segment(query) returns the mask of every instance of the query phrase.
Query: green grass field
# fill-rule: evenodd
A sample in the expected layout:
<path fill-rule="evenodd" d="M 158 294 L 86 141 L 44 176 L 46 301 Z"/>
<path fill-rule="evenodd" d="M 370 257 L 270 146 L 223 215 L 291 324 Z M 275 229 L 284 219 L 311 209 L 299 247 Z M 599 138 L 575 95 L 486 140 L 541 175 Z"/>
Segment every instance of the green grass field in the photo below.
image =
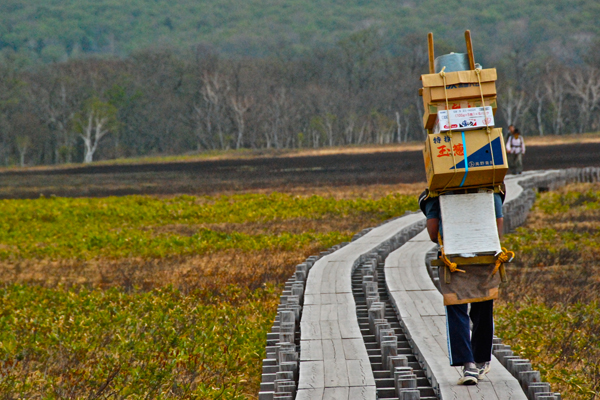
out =
<path fill-rule="evenodd" d="M 257 397 L 266 336 L 275 316 L 282 282 L 292 274 L 295 264 L 311 254 L 351 238 L 356 231 L 416 208 L 416 196 L 386 193 L 366 199 L 354 192 L 344 196 L 273 193 L 209 197 L 178 196 L 164 198 L 141 196 L 83 199 L 53 198 L 3 201 L 0 213 L 0 254 L 3 283 L 0 293 L 0 394 L 5 398 L 84 398 L 237 399 Z M 133 283 L 122 275 L 140 273 L 141 277 Z M 156 268 L 169 265 L 155 275 Z"/>
<path fill-rule="evenodd" d="M 0 209 L 0 374 L 0 394 L 5 398 L 81 399 L 85 398 L 234 399 L 257 398 L 266 334 L 273 322 L 283 282 L 292 274 L 295 265 L 308 256 L 350 238 L 355 232 L 416 208 L 416 186 L 400 194 L 396 185 L 370 187 L 368 198 L 363 187 L 319 189 L 308 193 L 260 193 L 207 197 L 164 197 L 136 196 L 90 199 L 44 198 L 33 200 L 4 200 Z M 511 283 L 503 292 L 496 311 L 496 333 L 533 364 L 565 399 L 595 399 L 600 388 L 600 315 L 598 309 L 600 286 L 600 185 L 581 184 L 541 194 L 526 224 L 505 238 L 504 245 L 517 252 L 518 261 L 509 268 Z"/>

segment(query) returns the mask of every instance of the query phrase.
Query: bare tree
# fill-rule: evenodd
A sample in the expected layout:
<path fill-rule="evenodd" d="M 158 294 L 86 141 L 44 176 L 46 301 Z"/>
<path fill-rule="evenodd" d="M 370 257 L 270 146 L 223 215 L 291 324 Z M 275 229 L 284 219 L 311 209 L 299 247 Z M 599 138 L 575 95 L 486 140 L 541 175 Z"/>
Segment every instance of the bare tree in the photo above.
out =
<path fill-rule="evenodd" d="M 267 147 L 281 148 L 286 139 L 286 133 L 288 121 L 288 109 L 290 106 L 290 102 L 287 90 L 283 86 L 275 91 L 275 93 L 270 96 L 270 102 L 268 106 L 268 123 L 270 128 L 265 130 L 265 137 L 267 141 Z"/>
<path fill-rule="evenodd" d="M 579 113 L 579 133 L 583 133 L 589 126 L 593 111 L 599 106 L 600 100 L 600 71 L 592 67 L 587 67 L 568 72 L 564 75 L 569 87 L 569 93 L 573 95 L 578 101 L 576 103 Z"/>
<path fill-rule="evenodd" d="M 202 95 L 206 103 L 206 108 L 204 112 L 206 131 L 209 136 L 213 136 L 213 129 L 215 129 L 219 140 L 220 148 L 225 149 L 229 148 L 229 143 L 226 143 L 224 132 L 224 114 L 226 103 L 226 96 L 230 89 L 228 81 L 220 78 L 218 73 L 211 74 L 205 73 L 203 77 L 203 86 L 201 90 Z"/>
<path fill-rule="evenodd" d="M 354 143 L 354 132 L 357 120 L 357 115 L 354 113 L 350 113 L 345 120 L 346 122 L 344 129 L 344 134 L 343 139 L 345 144 L 350 144 Z"/>
<path fill-rule="evenodd" d="M 79 132 L 79 136 L 82 138 L 85 147 L 84 162 L 90 164 L 93 160 L 93 156 L 97 149 L 102 138 L 110 132 L 110 130 L 115 128 L 116 124 L 116 109 L 115 107 L 96 98 L 92 98 L 87 103 L 83 112 L 75 117 L 76 123 L 76 128 Z"/>
<path fill-rule="evenodd" d="M 545 99 L 547 95 L 542 85 L 537 85 L 535 89 L 535 98 L 537 103 L 536 112 L 536 116 L 538 131 L 540 136 L 544 136 L 543 106 L 545 102 Z"/>
<path fill-rule="evenodd" d="M 254 102 L 253 96 L 233 96 L 233 94 L 230 98 L 230 102 L 233 113 L 234 118 L 237 126 L 237 130 L 236 149 L 241 148 L 245 127 L 245 114 L 250 108 Z"/>
<path fill-rule="evenodd" d="M 17 147 L 19 154 L 20 166 L 23 167 L 25 166 L 25 159 L 26 153 L 28 149 L 31 144 L 31 140 L 29 136 L 23 135 L 18 135 L 15 140 L 15 143 Z"/>
<path fill-rule="evenodd" d="M 64 81 L 65 78 L 60 76 L 47 76 L 46 79 L 54 80 L 54 82 L 48 82 L 43 78 L 30 84 L 30 96 L 33 100 L 33 105 L 36 106 L 38 113 L 43 119 L 50 129 L 50 131 L 55 133 L 54 156 L 55 162 L 60 162 L 61 158 L 61 151 L 62 149 L 65 157 L 64 162 L 70 162 L 72 153 L 71 149 L 74 144 L 74 139 L 70 127 L 71 122 L 76 112 L 76 105 L 77 101 L 71 90 Z"/>
<path fill-rule="evenodd" d="M 553 73 L 549 75 L 549 79 L 544 80 L 544 85 L 547 97 L 552 107 L 552 126 L 554 134 L 559 135 L 562 133 L 562 129 L 564 125 L 563 110 L 566 90 L 565 89 L 564 80 L 561 74 Z"/>
<path fill-rule="evenodd" d="M 525 91 L 519 91 L 515 93 L 512 87 L 508 87 L 508 88 L 501 104 L 505 104 L 501 109 L 503 114 L 508 125 L 516 125 L 519 119 L 526 113 L 530 106 L 531 102 L 526 96 Z"/>

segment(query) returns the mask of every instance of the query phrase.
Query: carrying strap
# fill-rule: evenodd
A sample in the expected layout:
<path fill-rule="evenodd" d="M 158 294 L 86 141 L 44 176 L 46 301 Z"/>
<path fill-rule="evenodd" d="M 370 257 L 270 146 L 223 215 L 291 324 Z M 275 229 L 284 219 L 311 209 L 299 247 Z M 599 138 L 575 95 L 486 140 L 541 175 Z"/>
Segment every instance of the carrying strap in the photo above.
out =
<path fill-rule="evenodd" d="M 452 127 L 450 116 L 449 101 L 447 93 L 446 75 L 445 70 L 445 65 L 439 73 L 443 80 L 445 99 L 446 106 L 446 110 L 448 117 L 448 122 L 449 130 L 445 133 L 450 139 L 450 152 L 452 156 L 453 165 L 456 166 L 456 162 L 454 152 L 453 139 L 452 141 L 453 136 Z M 442 192 L 446 190 L 449 185 L 454 179 L 457 172 L 457 168 L 454 168 L 454 172 L 452 176 L 441 191 Z"/>
<path fill-rule="evenodd" d="M 487 113 L 483 91 L 481 81 L 481 68 L 477 68 L 474 70 L 478 79 L 479 89 L 483 108 L 484 112 L 484 117 L 486 125 L 486 130 L 488 137 L 488 139 L 492 161 L 493 178 L 492 179 L 492 186 L 496 186 L 495 185 L 496 166 L 495 162 L 493 149 L 491 135 L 491 128 L 488 123 Z"/>

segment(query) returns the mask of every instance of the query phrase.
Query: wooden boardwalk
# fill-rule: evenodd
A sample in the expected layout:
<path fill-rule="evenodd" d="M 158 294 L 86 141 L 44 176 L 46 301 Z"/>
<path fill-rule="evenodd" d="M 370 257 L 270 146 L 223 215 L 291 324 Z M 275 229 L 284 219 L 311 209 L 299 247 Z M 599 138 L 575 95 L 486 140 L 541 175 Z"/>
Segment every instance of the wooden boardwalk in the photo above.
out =
<path fill-rule="evenodd" d="M 363 256 L 400 234 L 406 229 L 415 226 L 418 231 L 424 228 L 422 214 L 412 214 L 389 222 L 372 230 L 364 236 L 331 254 L 319 259 L 312 268 L 306 283 L 304 306 L 300 326 L 301 333 L 300 352 L 300 370 L 296 400 L 308 399 L 313 400 L 329 399 L 344 400 L 375 399 L 375 382 L 368 355 L 358 323 L 351 281 L 352 272 Z"/>
<path fill-rule="evenodd" d="M 389 292 L 401 320 L 411 337 L 411 341 L 420 355 L 420 362 L 426 365 L 428 376 L 441 399 L 467 400 L 471 399 L 508 400 L 527 400 L 518 381 L 493 356 L 491 372 L 475 386 L 462 386 L 455 384 L 460 376 L 460 368 L 449 367 L 445 310 L 442 296 L 433 283 L 425 266 L 427 253 L 437 247 L 430 240 L 427 232 L 423 231 L 399 249 L 389 255 L 385 263 L 385 274 Z"/>
<path fill-rule="evenodd" d="M 373 400 L 377 398 L 378 380 L 372 371 L 373 354 L 364 341 L 365 329 L 361 329 L 352 287 L 352 273 L 369 258 L 383 254 L 385 281 L 389 298 L 412 349 L 439 399 L 472 399 L 525 400 L 534 398 L 524 392 L 520 384 L 497 358 L 493 356 L 491 372 L 476 386 L 460 386 L 456 384 L 461 370 L 449 366 L 445 314 L 442 298 L 426 266 L 428 254 L 436 250 L 436 245 L 430 241 L 425 230 L 425 217 L 420 213 L 413 213 L 390 221 L 373 229 L 358 239 L 320 258 L 310 267 L 304 290 L 301 318 L 299 323 L 298 370 L 296 383 L 286 387 L 294 387 L 290 396 L 274 391 L 278 384 L 266 383 L 259 395 L 260 400 L 295 398 L 301 400 Z M 530 172 L 506 178 L 507 194 L 504 206 L 505 231 L 510 231 L 525 221 L 528 212 L 535 199 L 534 189 L 552 189 L 573 181 L 598 181 L 600 168 L 588 168 L 577 170 Z M 274 382 L 277 360 L 266 359 L 263 368 L 263 382 Z M 275 357 L 271 351 L 276 345 L 267 350 L 268 357 Z M 278 329 L 274 325 L 273 336 Z M 381 252 L 382 246 L 388 249 Z"/>

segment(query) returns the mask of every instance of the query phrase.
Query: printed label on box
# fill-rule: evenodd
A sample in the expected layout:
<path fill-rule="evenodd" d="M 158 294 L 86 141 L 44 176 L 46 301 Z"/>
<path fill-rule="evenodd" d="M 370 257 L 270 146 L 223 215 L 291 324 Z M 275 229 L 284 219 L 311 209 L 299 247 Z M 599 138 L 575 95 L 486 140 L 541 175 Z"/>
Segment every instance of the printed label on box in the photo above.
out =
<path fill-rule="evenodd" d="M 494 120 L 492 107 L 487 106 L 485 107 L 479 107 L 465 108 L 446 110 L 439 110 L 434 129 L 434 133 L 444 132 L 453 129 L 459 130 L 480 129 L 487 126 L 494 127 Z"/>

